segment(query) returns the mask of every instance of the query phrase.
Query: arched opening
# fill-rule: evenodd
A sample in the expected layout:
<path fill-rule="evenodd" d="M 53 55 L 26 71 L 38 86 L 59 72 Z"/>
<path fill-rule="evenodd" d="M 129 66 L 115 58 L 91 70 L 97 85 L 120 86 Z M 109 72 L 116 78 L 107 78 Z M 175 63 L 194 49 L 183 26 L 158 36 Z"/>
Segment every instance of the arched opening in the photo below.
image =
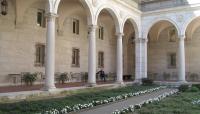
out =
<path fill-rule="evenodd" d="M 136 34 L 137 30 L 135 30 L 134 25 L 131 21 L 131 19 L 127 19 L 124 24 L 124 28 L 123 29 L 124 33 L 123 42 L 123 66 L 124 80 L 130 81 L 135 79 L 135 41 L 134 43 L 136 36 Z"/>
<path fill-rule="evenodd" d="M 148 64 L 148 73 L 147 73 L 149 78 L 154 80 L 157 81 L 177 81 L 178 79 L 178 64 L 177 59 L 178 53 L 177 54 L 178 45 L 178 34 L 176 26 L 174 25 L 169 21 L 165 20 L 160 20 L 162 21 L 159 21 L 153 25 L 152 26 L 148 33 L 148 41 L 149 39 L 148 46 L 148 52 L 147 56 L 148 60 L 147 66 Z"/>
<path fill-rule="evenodd" d="M 199 39 L 200 33 L 200 17 L 198 17 L 196 18 L 190 22 L 191 23 L 187 26 L 186 33 L 185 51 L 186 59 L 186 80 L 190 82 L 199 82 L 200 80 L 200 74 L 199 70 L 200 66 L 200 58 L 199 60 L 200 56 L 199 51 L 200 47 L 199 42 L 200 44 L 200 37 Z"/>
<path fill-rule="evenodd" d="M 58 14 L 59 16 L 56 21 L 56 33 L 57 31 L 56 41 L 55 60 L 56 58 L 55 69 L 56 75 L 54 76 L 59 76 L 60 73 L 67 73 L 69 78 L 68 82 L 87 82 L 87 79 L 83 76 L 85 76 L 84 73 L 88 72 L 88 25 L 88 21 L 91 17 L 88 7 L 86 8 L 85 4 L 84 4 L 79 0 L 61 0 L 59 4 L 58 10 Z"/>
<path fill-rule="evenodd" d="M 117 17 L 114 12 L 110 9 L 105 8 L 101 10 L 100 11 L 98 16 L 97 14 L 97 25 L 98 27 L 96 33 L 96 37 L 97 41 L 96 44 L 97 62 L 97 71 L 101 70 L 102 68 L 107 75 L 107 80 L 110 81 L 115 81 L 116 77 L 116 67 L 113 66 L 116 66 L 116 47 L 117 37 L 116 35 L 117 31 L 116 27 L 119 25 L 118 22 Z M 99 80 L 99 79 L 100 78 L 96 79 Z M 117 22 L 117 26 L 116 24 Z"/>

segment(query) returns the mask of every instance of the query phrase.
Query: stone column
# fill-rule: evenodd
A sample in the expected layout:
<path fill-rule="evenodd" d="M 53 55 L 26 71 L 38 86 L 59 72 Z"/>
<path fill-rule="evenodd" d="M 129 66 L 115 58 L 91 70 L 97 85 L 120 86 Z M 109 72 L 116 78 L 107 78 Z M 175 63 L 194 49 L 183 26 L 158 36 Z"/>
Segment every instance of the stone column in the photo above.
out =
<path fill-rule="evenodd" d="M 136 65 L 135 70 L 135 81 L 133 82 L 137 83 L 141 83 L 141 79 L 143 78 L 147 78 L 147 42 L 148 40 L 144 38 L 136 38 L 135 41 L 135 55 L 136 53 L 135 62 Z"/>
<path fill-rule="evenodd" d="M 185 41 L 185 36 L 183 35 L 184 36 L 179 36 L 179 40 L 178 55 L 178 65 L 179 63 L 178 68 L 178 74 L 179 72 L 178 76 L 179 75 L 178 81 L 181 83 L 186 83 L 185 76 L 185 44 L 184 39 Z"/>
<path fill-rule="evenodd" d="M 56 88 L 55 85 L 54 79 L 55 69 L 55 20 L 57 16 L 58 15 L 50 13 L 48 14 L 47 15 L 47 26 L 46 43 L 46 53 L 45 60 L 46 58 L 45 63 L 46 61 L 45 66 L 45 81 L 44 90 L 49 91 Z"/>
<path fill-rule="evenodd" d="M 143 45 L 144 57 L 143 55 L 144 63 L 144 73 L 143 71 L 144 75 L 143 73 L 143 78 L 148 78 L 147 73 L 148 69 L 147 71 L 148 64 L 147 66 L 148 63 L 147 62 L 148 57 L 147 59 L 148 53 L 147 55 L 147 50 L 148 46 L 147 48 L 148 39 L 146 38 L 145 37 L 142 41 Z"/>
<path fill-rule="evenodd" d="M 88 58 L 88 86 L 95 86 L 96 84 L 96 33 L 95 35 L 97 26 L 93 25 L 90 25 L 89 28 L 88 38 L 89 42 L 89 46 L 88 53 L 89 53 Z"/>
<path fill-rule="evenodd" d="M 116 71 L 117 69 L 117 80 L 116 80 L 118 84 L 123 84 L 123 44 L 122 39 L 123 35 L 124 34 L 120 33 L 118 34 L 117 35 L 117 59 L 116 60 L 117 66 Z"/>

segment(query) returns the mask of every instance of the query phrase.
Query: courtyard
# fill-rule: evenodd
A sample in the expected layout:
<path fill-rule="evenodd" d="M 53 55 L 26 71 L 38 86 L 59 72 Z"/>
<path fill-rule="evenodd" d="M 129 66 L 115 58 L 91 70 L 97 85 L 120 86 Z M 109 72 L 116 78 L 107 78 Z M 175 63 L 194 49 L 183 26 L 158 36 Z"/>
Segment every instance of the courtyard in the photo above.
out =
<path fill-rule="evenodd" d="M 200 114 L 200 56 L 199 52 L 200 48 L 200 1 L 196 0 L 0 0 L 0 114 Z"/>
<path fill-rule="evenodd" d="M 38 96 L 33 96 L 26 99 L 20 100 L 19 101 L 11 100 L 10 101 L 1 99 L 0 108 L 0 114 L 69 114 L 67 113 L 74 114 L 198 114 L 200 111 L 199 105 L 200 105 L 200 84 L 186 85 L 182 85 L 178 88 L 168 86 L 162 86 L 153 84 L 153 85 L 146 84 L 140 85 L 135 85 L 129 84 L 126 86 L 121 87 L 111 86 L 112 85 L 106 86 L 73 90 L 62 91 L 61 93 L 46 97 Z"/>

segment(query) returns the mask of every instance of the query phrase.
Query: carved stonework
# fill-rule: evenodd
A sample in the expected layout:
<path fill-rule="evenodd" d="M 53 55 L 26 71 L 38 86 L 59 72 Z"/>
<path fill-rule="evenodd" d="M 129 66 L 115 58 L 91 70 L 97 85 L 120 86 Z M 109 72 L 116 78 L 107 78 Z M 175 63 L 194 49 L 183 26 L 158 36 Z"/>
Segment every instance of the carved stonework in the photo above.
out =
<path fill-rule="evenodd" d="M 92 3 L 94 7 L 98 6 L 101 0 L 92 0 Z"/>
<path fill-rule="evenodd" d="M 176 20 L 179 22 L 183 22 L 184 18 L 183 15 L 176 15 Z"/>
<path fill-rule="evenodd" d="M 123 11 L 120 11 L 120 17 L 123 18 L 125 14 Z"/>
<path fill-rule="evenodd" d="M 144 38 L 136 38 L 135 41 L 137 43 L 147 43 L 148 41 L 148 39 Z"/>

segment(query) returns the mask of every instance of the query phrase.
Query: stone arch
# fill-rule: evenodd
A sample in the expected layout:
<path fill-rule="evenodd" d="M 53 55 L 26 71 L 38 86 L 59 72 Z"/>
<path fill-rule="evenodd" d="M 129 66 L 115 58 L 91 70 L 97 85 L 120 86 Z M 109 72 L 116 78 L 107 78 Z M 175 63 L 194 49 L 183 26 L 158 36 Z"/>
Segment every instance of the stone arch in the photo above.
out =
<path fill-rule="evenodd" d="M 121 29 L 123 30 L 126 22 L 129 21 L 130 21 L 135 31 L 135 38 L 138 38 L 139 36 L 139 25 L 137 24 L 135 19 L 130 16 L 126 16 L 128 17 L 125 17 L 122 23 Z"/>
<path fill-rule="evenodd" d="M 144 38 L 148 38 L 148 34 L 153 26 L 158 23 L 164 21 L 171 23 L 176 29 L 178 36 L 181 35 L 181 31 L 180 31 L 179 27 L 176 22 L 169 18 L 157 18 L 159 19 L 155 19 L 152 23 L 151 21 L 151 25 L 150 23 L 145 30 L 144 35 L 143 33 L 144 37 L 143 35 Z"/>
<path fill-rule="evenodd" d="M 99 16 L 102 11 L 105 10 L 109 12 L 109 13 L 112 17 L 114 21 L 116 30 L 116 33 L 122 33 L 122 31 L 124 30 L 120 29 L 120 17 L 116 10 L 110 6 L 108 5 L 103 5 L 99 7 L 95 15 L 95 20 L 94 24 L 97 25 L 98 19 Z"/>
<path fill-rule="evenodd" d="M 184 26 L 181 32 L 183 36 L 184 35 L 187 37 L 191 38 L 193 33 L 194 33 L 195 29 L 200 26 L 200 25 L 198 22 L 197 24 L 194 28 L 190 30 L 191 33 L 190 34 L 186 34 L 188 29 L 192 23 L 196 20 L 200 19 L 200 15 L 196 16 L 194 16 L 184 23 L 186 24 L 182 25 Z"/>
<path fill-rule="evenodd" d="M 87 19 L 88 25 L 93 25 L 94 21 L 93 16 L 94 18 L 93 13 L 94 15 L 93 11 L 92 6 L 91 7 L 87 0 L 80 0 L 78 1 L 82 4 L 86 11 L 87 15 Z M 57 14 L 59 6 L 62 0 L 48 0 L 48 3 L 47 10 L 50 14 L 51 13 Z"/>

